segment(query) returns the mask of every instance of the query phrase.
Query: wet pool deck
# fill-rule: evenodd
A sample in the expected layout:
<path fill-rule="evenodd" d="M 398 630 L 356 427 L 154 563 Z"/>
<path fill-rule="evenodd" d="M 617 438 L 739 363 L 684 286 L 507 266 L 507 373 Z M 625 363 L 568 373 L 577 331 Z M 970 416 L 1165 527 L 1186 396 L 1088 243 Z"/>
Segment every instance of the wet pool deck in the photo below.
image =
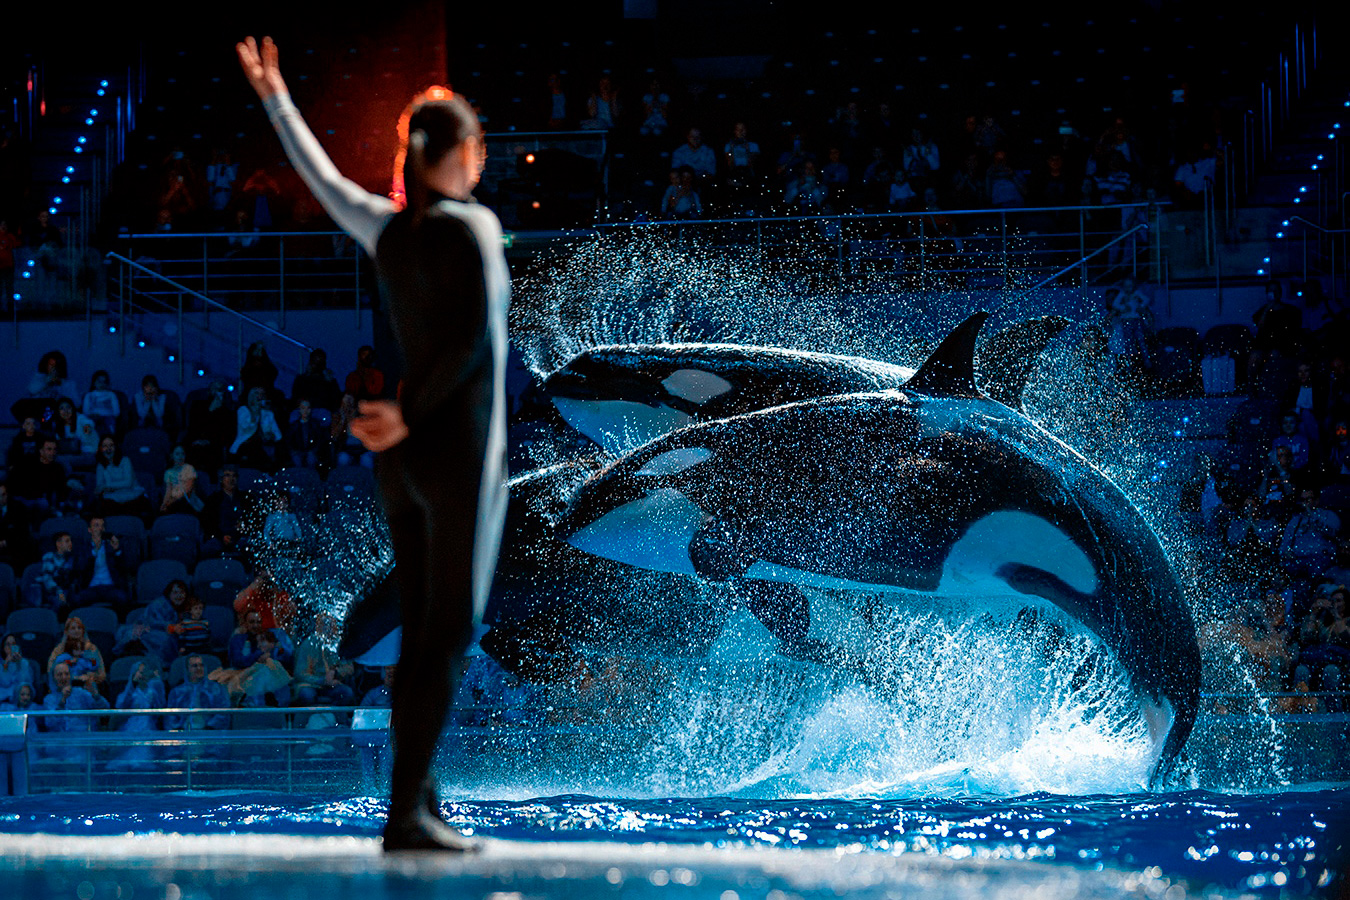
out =
<path fill-rule="evenodd" d="M 0 836 L 0 882 L 6 897 L 141 900 L 228 900 L 311 897 L 387 900 L 477 897 L 510 900 L 529 898 L 658 897 L 787 900 L 794 897 L 907 898 L 1022 898 L 1229 897 L 1235 894 L 1180 884 L 1150 874 L 1017 860 L 992 860 L 850 850 L 780 849 L 766 847 L 633 844 L 593 841 L 540 842 L 484 839 L 479 852 L 459 855 L 428 853 L 382 854 L 379 839 L 341 836 L 298 837 L 279 835 L 191 835 L 153 833 L 108 837 Z"/>

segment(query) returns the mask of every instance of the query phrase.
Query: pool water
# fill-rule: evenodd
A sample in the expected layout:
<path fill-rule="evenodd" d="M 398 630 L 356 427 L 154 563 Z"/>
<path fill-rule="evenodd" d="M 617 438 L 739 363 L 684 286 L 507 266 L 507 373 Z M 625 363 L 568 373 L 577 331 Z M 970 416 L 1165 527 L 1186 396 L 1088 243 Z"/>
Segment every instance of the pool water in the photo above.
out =
<path fill-rule="evenodd" d="M 495 845 L 507 841 L 519 863 L 505 882 L 481 880 L 482 871 L 414 873 L 404 894 L 390 883 L 382 896 L 412 896 L 418 883 L 456 881 L 467 896 L 511 893 L 513 880 L 546 874 L 562 844 L 574 876 L 555 879 L 562 896 L 615 887 L 615 868 L 599 864 L 641 850 L 643 891 L 679 870 L 672 885 L 686 896 L 771 896 L 812 895 L 811 885 L 846 859 L 892 868 L 863 880 L 881 887 L 902 866 L 925 859 L 964 862 L 963 873 L 998 871 L 991 883 L 1012 889 L 1031 876 L 1038 891 L 1078 893 L 1093 885 L 1035 882 L 1097 872 L 1120 873 L 1108 896 L 1177 888 L 1220 896 L 1249 892 L 1275 896 L 1334 896 L 1343 889 L 1347 839 L 1350 835 L 1350 787 L 1317 785 L 1271 793 L 1223 794 L 1204 791 L 1074 796 L 1039 793 L 1013 797 L 758 800 L 739 797 L 615 799 L 574 794 L 521 800 L 454 800 L 443 803 L 443 814 L 456 826 Z M 282 837 L 352 840 L 351 848 L 336 854 L 365 874 L 380 874 L 384 859 L 373 853 L 386 804 L 370 797 L 301 797 L 274 793 L 131 795 L 62 794 L 0 799 L 0 845 L 7 847 L 0 871 L 16 875 L 24 896 L 46 896 L 56 872 L 72 896 L 154 896 L 229 897 L 246 887 L 245 896 L 305 896 L 334 870 L 334 860 L 284 876 L 285 890 L 269 881 L 306 852 Z M 197 868 L 186 889 L 164 875 L 185 863 L 155 858 L 165 835 L 201 835 L 195 854 L 235 853 L 246 836 L 274 838 L 250 851 L 255 878 L 241 881 L 220 861 Z M 763 850 L 736 880 L 713 876 L 729 857 L 686 852 L 737 852 L 739 847 Z M 765 861 L 797 868 L 782 889 L 766 887 Z M 832 895 L 840 885 L 827 878 L 817 889 Z M 1010 871 L 988 867 L 1006 863 L 1019 867 Z"/>

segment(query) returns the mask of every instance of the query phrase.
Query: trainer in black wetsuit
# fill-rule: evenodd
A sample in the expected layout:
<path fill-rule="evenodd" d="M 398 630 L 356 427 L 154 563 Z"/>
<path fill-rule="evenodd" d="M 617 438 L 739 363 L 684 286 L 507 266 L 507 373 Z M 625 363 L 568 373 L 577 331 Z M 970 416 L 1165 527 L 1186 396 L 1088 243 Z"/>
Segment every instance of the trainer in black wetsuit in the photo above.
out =
<path fill-rule="evenodd" d="M 275 45 L 266 38 L 260 52 L 251 38 L 238 47 L 244 71 L 261 98 L 293 165 L 332 218 L 374 257 L 388 300 L 392 327 L 404 358 L 405 374 L 399 402 L 365 401 L 351 432 L 379 454 L 378 477 L 393 540 L 403 623 L 402 645 L 393 693 L 394 767 L 384 849 L 466 849 L 468 842 L 441 821 L 430 767 L 453 693 L 452 667 L 482 617 L 499 548 L 506 503 L 504 377 L 509 279 L 497 217 L 470 199 L 485 157 L 477 119 L 461 97 L 424 101 L 412 111 L 406 173 L 410 204 L 402 212 L 387 198 L 368 193 L 339 174 L 291 102 L 279 71 Z"/>

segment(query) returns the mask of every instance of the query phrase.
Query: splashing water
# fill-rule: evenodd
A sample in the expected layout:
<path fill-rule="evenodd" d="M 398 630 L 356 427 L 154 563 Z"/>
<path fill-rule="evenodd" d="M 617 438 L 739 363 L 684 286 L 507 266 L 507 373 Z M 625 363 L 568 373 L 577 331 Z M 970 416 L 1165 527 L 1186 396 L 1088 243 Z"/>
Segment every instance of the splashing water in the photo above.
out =
<path fill-rule="evenodd" d="M 885 637 L 852 650 L 852 666 L 833 670 L 781 657 L 765 631 L 745 612 L 734 612 L 707 658 L 639 660 L 637 666 L 659 674 L 643 693 L 615 691 L 607 708 L 611 721 L 638 723 L 642 735 L 620 757 L 606 756 L 590 783 L 568 780 L 566 788 L 636 796 L 909 796 L 921 794 L 1111 793 L 1138 790 L 1156 755 L 1125 675 L 1090 634 L 1054 622 L 1018 623 L 911 609 L 878 630 Z M 1024 396 L 1027 414 L 1122 485 L 1160 537 L 1202 619 L 1199 554 L 1176 520 L 1174 497 L 1162 497 L 1147 478 L 1148 462 L 1124 434 L 1134 404 L 1114 382 L 1099 313 L 1086 293 L 1022 295 L 1010 286 L 1027 280 L 1010 272 L 1002 295 L 950 286 L 918 291 L 902 277 L 877 272 L 841 279 L 810 246 L 795 253 L 740 246 L 720 249 L 637 229 L 574 244 L 517 280 L 512 337 L 537 375 L 546 375 L 589 347 L 628 343 L 727 342 L 854 355 L 915 367 L 942 336 L 974 307 L 998 307 L 1005 322 L 1058 312 L 1079 321 L 1049 347 Z M 317 538 L 327 562 L 284 570 L 304 611 L 341 613 L 352 598 L 392 564 L 386 527 L 367 509 L 364 525 L 326 521 Z M 1246 751 L 1250 771 L 1220 776 L 1225 784 L 1282 784 L 1280 728 L 1272 722 Z M 532 433 L 531 469 L 566 468 L 579 457 L 575 434 Z M 1242 683 L 1255 695 L 1257 684 L 1241 659 L 1224 671 L 1225 690 Z M 1217 679 L 1213 658 L 1233 656 L 1232 643 L 1223 638 L 1207 646 L 1207 680 Z M 552 689 L 555 703 L 595 703 L 565 686 Z M 640 596 L 648 582 L 635 576 L 630 592 Z M 518 789 L 541 794 L 547 786 L 535 783 Z M 614 656 L 599 645 L 590 657 Z M 555 488 L 543 505 L 559 501 Z"/>

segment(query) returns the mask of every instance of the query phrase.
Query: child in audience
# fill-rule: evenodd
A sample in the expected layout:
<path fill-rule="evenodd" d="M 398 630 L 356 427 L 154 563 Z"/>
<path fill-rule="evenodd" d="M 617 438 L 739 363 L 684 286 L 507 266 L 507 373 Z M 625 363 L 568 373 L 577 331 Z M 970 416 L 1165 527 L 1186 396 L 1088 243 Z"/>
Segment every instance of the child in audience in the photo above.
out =
<path fill-rule="evenodd" d="M 206 652 L 209 648 L 211 638 L 210 625 L 204 618 L 204 603 L 193 596 L 189 601 L 185 612 L 178 623 L 168 626 L 166 630 L 176 637 L 180 656 Z"/>

